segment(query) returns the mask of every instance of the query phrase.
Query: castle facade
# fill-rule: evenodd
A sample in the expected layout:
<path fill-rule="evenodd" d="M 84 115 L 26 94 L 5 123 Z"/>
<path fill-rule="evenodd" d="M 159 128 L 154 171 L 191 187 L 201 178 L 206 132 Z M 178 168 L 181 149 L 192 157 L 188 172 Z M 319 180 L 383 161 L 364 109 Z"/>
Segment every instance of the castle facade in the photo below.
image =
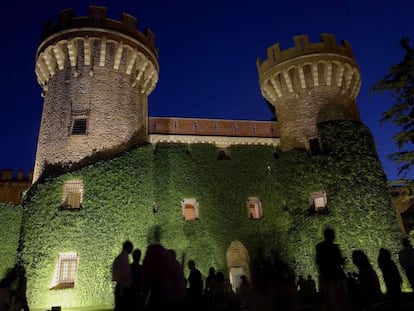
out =
<path fill-rule="evenodd" d="M 338 44 L 332 34 L 322 34 L 319 43 L 310 43 L 306 35 L 295 36 L 293 48 L 281 50 L 278 44 L 267 49 L 267 59 L 257 61 L 260 88 L 265 99 L 276 113 L 277 121 L 233 120 L 148 117 L 148 97 L 157 84 L 159 72 L 158 53 L 153 34 L 148 30 L 143 33 L 136 30 L 136 18 L 124 13 L 120 22 L 106 18 L 106 8 L 92 6 L 87 17 L 76 17 L 72 8 L 61 12 L 57 24 L 46 27 L 37 51 L 35 69 L 44 100 L 32 187 L 23 202 L 22 226 L 18 249 L 18 261 L 26 267 L 28 277 L 27 294 L 32 310 L 42 310 L 55 306 L 84 309 L 111 308 L 113 301 L 113 284 L 111 280 L 111 265 L 124 240 L 128 239 L 144 252 L 155 231 L 161 231 L 161 243 L 176 251 L 178 260 L 194 259 L 205 277 L 210 265 L 226 274 L 235 290 L 244 274 L 254 284 L 262 258 L 284 260 L 297 274 L 318 276 L 314 260 L 314 245 L 322 239 L 322 230 L 328 226 L 334 227 L 346 258 L 355 249 L 363 249 L 374 259 L 381 246 L 397 252 L 400 233 L 386 186 L 386 179 L 376 152 L 375 143 L 367 127 L 361 123 L 356 102 L 361 82 L 358 66 L 348 42 Z"/>

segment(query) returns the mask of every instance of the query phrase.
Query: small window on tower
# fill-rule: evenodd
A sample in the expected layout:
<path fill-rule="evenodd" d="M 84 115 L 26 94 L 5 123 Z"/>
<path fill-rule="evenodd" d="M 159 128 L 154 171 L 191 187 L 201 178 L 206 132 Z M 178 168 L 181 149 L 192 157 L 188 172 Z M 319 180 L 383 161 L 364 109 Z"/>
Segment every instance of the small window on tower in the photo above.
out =
<path fill-rule="evenodd" d="M 73 120 L 71 135 L 87 135 L 87 118 L 77 118 Z"/>
<path fill-rule="evenodd" d="M 83 192 L 83 181 L 81 180 L 71 180 L 66 182 L 65 182 L 63 190 L 62 203 L 62 208 L 65 209 L 78 209 L 82 208 Z"/>
<path fill-rule="evenodd" d="M 247 199 L 247 207 L 248 217 L 251 219 L 259 219 L 263 217 L 263 213 L 261 201 L 257 198 L 256 197 L 252 197 Z"/>
<path fill-rule="evenodd" d="M 54 278 L 52 285 L 52 289 L 74 288 L 75 282 L 78 259 L 77 254 L 78 253 L 71 252 L 67 253 L 60 253 Z"/>
<path fill-rule="evenodd" d="M 198 201 L 195 199 L 185 199 L 181 201 L 182 213 L 184 220 L 190 221 L 195 220 L 197 220 L 199 218 L 198 207 Z"/>

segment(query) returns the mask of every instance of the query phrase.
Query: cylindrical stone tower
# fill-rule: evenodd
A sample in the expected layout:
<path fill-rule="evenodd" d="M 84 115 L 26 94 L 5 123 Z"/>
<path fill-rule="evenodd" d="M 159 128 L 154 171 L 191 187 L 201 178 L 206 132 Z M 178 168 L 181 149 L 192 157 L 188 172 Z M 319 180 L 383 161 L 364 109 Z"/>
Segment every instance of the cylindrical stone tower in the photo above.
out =
<path fill-rule="evenodd" d="M 137 31 L 137 19 L 123 12 L 121 22 L 106 18 L 106 8 L 91 5 L 88 17 L 75 17 L 73 8 L 61 12 L 57 24 L 46 26 L 36 54 L 36 77 L 43 90 L 44 102 L 34 172 L 33 183 L 48 169 L 68 168 L 74 165 L 108 155 L 115 155 L 137 143 L 147 141 L 148 96 L 154 88 L 158 79 L 158 51 L 155 46 L 153 34 L 147 29 L 144 33 Z"/>
<path fill-rule="evenodd" d="M 342 40 L 341 45 L 337 44 L 334 36 L 330 34 L 321 34 L 321 43 L 310 43 L 306 35 L 294 36 L 295 46 L 281 52 L 279 42 L 267 49 L 268 58 L 263 62 L 258 58 L 257 65 L 261 91 L 266 100 L 275 107 L 277 119 L 280 127 L 281 139 L 281 150 L 286 151 L 295 148 L 302 148 L 311 149 L 316 144 L 319 149 L 319 141 L 317 123 L 335 120 L 360 120 L 359 114 L 355 99 L 359 91 L 361 83 L 359 68 L 355 60 L 350 46 L 348 42 Z"/>

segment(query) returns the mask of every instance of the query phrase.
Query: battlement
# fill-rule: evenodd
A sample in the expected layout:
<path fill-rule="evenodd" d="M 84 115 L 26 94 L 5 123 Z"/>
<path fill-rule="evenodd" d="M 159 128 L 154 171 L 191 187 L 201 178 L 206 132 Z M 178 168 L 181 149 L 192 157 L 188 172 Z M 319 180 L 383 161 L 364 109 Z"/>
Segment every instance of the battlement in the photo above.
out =
<path fill-rule="evenodd" d="M 261 72 L 264 72 L 268 69 L 287 60 L 311 54 L 327 54 L 331 53 L 353 59 L 354 57 L 351 46 L 347 41 L 341 39 L 341 44 L 337 44 L 334 34 L 321 33 L 320 36 L 321 42 L 315 43 L 310 43 L 309 40 L 308 35 L 302 35 L 294 36 L 294 40 L 295 46 L 282 51 L 279 43 L 277 43 L 267 49 L 267 60 L 263 61 L 259 58 L 257 62 L 260 67 Z"/>
<path fill-rule="evenodd" d="M 151 31 L 146 30 L 145 34 L 137 30 L 137 19 L 123 12 L 121 22 L 106 18 L 106 7 L 90 6 L 88 17 L 74 17 L 74 9 L 68 9 L 61 12 L 57 24 L 46 24 L 36 55 L 36 66 L 35 70 L 38 82 L 42 87 L 44 92 L 48 91 L 48 86 L 51 79 L 59 71 L 66 75 L 66 81 L 71 76 L 76 78 L 85 73 L 91 77 L 95 75 L 96 69 L 106 67 L 112 70 L 120 70 L 130 77 L 130 85 L 134 88 L 138 85 L 142 94 L 150 95 L 158 80 L 159 67 L 158 62 L 158 50 L 155 46 L 154 36 Z"/>
<path fill-rule="evenodd" d="M 122 13 L 121 21 L 110 19 L 106 17 L 106 8 L 99 6 L 89 6 L 89 16 L 77 17 L 75 15 L 75 10 L 72 8 L 67 9 L 60 12 L 58 21 L 54 26 L 50 21 L 45 24 L 41 38 L 42 44 L 38 47 L 37 55 L 41 53 L 50 42 L 46 38 L 51 37 L 50 40 L 58 42 L 61 35 L 67 37 L 65 30 L 71 30 L 71 33 L 78 28 L 77 32 L 86 34 L 91 31 L 92 28 L 101 28 L 107 30 L 111 30 L 125 35 L 145 44 L 157 58 L 158 56 L 158 51 L 155 45 L 155 38 L 153 34 L 149 29 L 145 29 L 144 34 L 137 29 L 137 19 L 134 17 L 126 13 Z M 110 37 L 110 33 L 106 34 Z"/>
<path fill-rule="evenodd" d="M 341 45 L 337 45 L 334 35 L 326 34 L 321 34 L 321 43 L 309 43 L 308 35 L 294 36 L 295 47 L 282 51 L 278 43 L 267 49 L 268 59 L 262 62 L 259 57 L 257 61 L 257 67 L 259 75 L 261 88 L 263 96 L 270 102 L 274 102 L 279 98 L 293 95 L 296 96 L 301 93 L 306 92 L 313 92 L 316 88 L 323 87 L 338 88 L 343 95 L 354 100 L 359 92 L 361 82 L 359 68 L 354 58 L 350 44 L 343 40 Z"/>
<path fill-rule="evenodd" d="M 310 43 L 307 35 L 294 36 L 295 47 L 281 51 L 279 43 L 267 48 L 268 58 L 264 61 L 258 58 L 257 63 L 261 93 L 266 100 L 274 106 L 280 124 L 282 150 L 305 147 L 310 148 L 311 142 L 316 141 L 318 134 L 317 124 L 326 121 L 347 119 L 360 120 L 358 109 L 355 100 L 359 92 L 361 84 L 360 72 L 349 43 L 343 40 L 338 45 L 333 34 L 321 34 L 321 42 L 315 43 Z"/>
<path fill-rule="evenodd" d="M 2 169 L 4 170 L 0 170 L 0 182 L 11 181 L 26 181 L 31 182 L 33 177 L 33 171 L 28 171 L 26 175 L 25 174 L 23 170 L 13 171 L 15 170 L 9 169 Z"/>

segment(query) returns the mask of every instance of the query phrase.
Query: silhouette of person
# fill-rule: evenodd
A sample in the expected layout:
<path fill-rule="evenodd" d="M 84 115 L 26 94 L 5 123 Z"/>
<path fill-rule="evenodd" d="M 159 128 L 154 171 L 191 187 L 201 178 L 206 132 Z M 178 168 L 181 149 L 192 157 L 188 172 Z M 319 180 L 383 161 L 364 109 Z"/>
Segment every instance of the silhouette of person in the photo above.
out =
<path fill-rule="evenodd" d="M 209 270 L 207 278 L 206 276 L 205 284 L 205 288 L 204 292 L 205 296 L 211 296 L 211 294 L 214 290 L 215 286 L 215 269 L 214 267 L 210 267 Z"/>
<path fill-rule="evenodd" d="M 0 282 L 0 311 L 5 311 L 9 310 L 12 298 L 12 285 L 14 281 L 15 281 L 17 276 L 16 270 L 15 268 L 12 268 L 8 269 L 5 276 Z"/>
<path fill-rule="evenodd" d="M 316 292 L 316 284 L 311 275 L 308 275 L 307 278 L 306 282 L 307 284 L 308 293 L 311 294 L 315 294 Z"/>
<path fill-rule="evenodd" d="M 380 301 L 382 295 L 379 280 L 377 275 L 368 259 L 367 255 L 361 250 L 354 250 L 352 253 L 352 262 L 357 266 L 358 270 L 358 279 L 359 298 L 357 304 L 363 311 L 368 307 Z"/>
<path fill-rule="evenodd" d="M 345 261 L 338 245 L 334 243 L 335 237 L 335 231 L 331 228 L 324 229 L 324 240 L 316 245 L 316 263 L 319 269 L 321 284 L 321 288 L 324 295 L 326 310 L 333 310 L 337 311 L 344 310 L 348 310 L 348 297 L 346 283 L 346 278 L 343 267 Z"/>
<path fill-rule="evenodd" d="M 358 285 L 359 287 L 358 273 L 354 272 L 348 272 L 347 274 L 347 278 L 346 278 L 348 294 L 349 298 L 353 305 L 357 304 L 357 302 L 359 298 L 359 294 Z"/>
<path fill-rule="evenodd" d="M 280 256 L 277 252 L 273 252 L 272 257 L 272 264 L 271 268 L 272 280 L 272 290 L 274 303 L 273 304 L 275 309 L 292 310 L 294 307 L 294 299 L 297 293 L 296 286 L 296 277 L 294 272 L 285 261 L 282 260 Z"/>
<path fill-rule="evenodd" d="M 160 241 L 160 227 L 156 226 L 153 237 L 151 239 L 150 243 L 147 247 L 145 256 L 143 262 L 143 277 L 144 303 L 146 310 L 154 311 L 171 309 L 172 305 L 177 302 L 177 289 L 181 286 L 177 278 L 177 272 L 176 259 L 171 252 L 162 245 Z"/>
<path fill-rule="evenodd" d="M 200 271 L 196 268 L 196 264 L 194 260 L 190 260 L 186 263 L 190 271 L 188 278 L 188 286 L 189 284 L 188 292 L 188 296 L 190 300 L 190 303 L 195 304 L 200 304 L 203 293 L 203 284 L 202 275 Z"/>
<path fill-rule="evenodd" d="M 121 253 L 117 256 L 113 262 L 112 267 L 112 280 L 116 282 L 115 291 L 115 311 L 124 311 L 129 309 L 130 299 L 130 287 L 133 281 L 131 269 L 129 261 L 129 255 L 133 251 L 133 246 L 132 241 L 126 240 L 123 244 Z"/>
<path fill-rule="evenodd" d="M 387 295 L 393 304 L 394 306 L 398 305 L 399 299 L 401 295 L 401 289 L 402 279 L 396 264 L 392 259 L 390 251 L 384 248 L 380 248 L 378 258 L 378 264 L 380 269 L 381 269 L 385 285 L 386 285 Z"/>
<path fill-rule="evenodd" d="M 131 268 L 132 277 L 131 294 L 131 305 L 134 310 L 143 310 L 143 296 L 142 289 L 143 277 L 142 266 L 140 263 L 140 261 L 142 254 L 141 250 L 137 248 L 132 253 L 133 262 L 130 264 Z"/>
<path fill-rule="evenodd" d="M 240 311 L 245 311 L 252 310 L 252 294 L 250 284 L 246 276 L 242 275 L 240 278 L 240 284 L 236 292 L 238 299 L 240 303 Z"/>
<path fill-rule="evenodd" d="M 215 278 L 216 282 L 215 287 L 213 294 L 212 305 L 212 310 L 217 311 L 223 311 L 228 309 L 229 303 L 229 296 L 227 291 L 227 287 L 225 283 L 225 281 L 224 274 L 220 271 L 219 270 L 216 274 Z"/>
<path fill-rule="evenodd" d="M 276 308 L 274 304 L 274 292 L 273 271 L 272 266 L 270 261 L 264 258 L 260 250 L 258 258 L 255 259 L 252 264 L 252 268 L 254 279 L 253 293 L 253 297 L 254 305 L 255 309 L 264 311 L 275 310 Z"/>
<path fill-rule="evenodd" d="M 17 281 L 15 293 L 15 310 L 19 310 L 23 309 L 25 311 L 29 311 L 30 310 L 28 304 L 26 295 L 27 283 L 26 271 L 24 267 L 23 266 L 19 266 L 18 268 L 17 266 Z"/>
<path fill-rule="evenodd" d="M 409 282 L 414 294 L 414 250 L 408 238 L 404 238 L 402 241 L 402 248 L 399 252 L 398 257 L 400 265 L 401 265 L 405 272 L 407 278 Z"/>
<path fill-rule="evenodd" d="M 304 279 L 302 275 L 300 275 L 297 282 L 297 291 L 302 294 L 307 294 L 307 283 L 305 279 Z"/>
<path fill-rule="evenodd" d="M 170 306 L 170 309 L 180 309 L 184 306 L 186 298 L 186 282 L 184 274 L 183 268 L 179 262 L 176 257 L 176 253 L 174 249 L 167 249 L 171 257 L 172 263 L 172 277 L 171 281 L 172 281 L 170 288 L 171 288 L 168 298 Z"/>
<path fill-rule="evenodd" d="M 208 309 L 212 309 L 213 295 L 216 284 L 216 272 L 214 267 L 210 267 L 206 278 L 205 280 L 204 297 Z"/>

